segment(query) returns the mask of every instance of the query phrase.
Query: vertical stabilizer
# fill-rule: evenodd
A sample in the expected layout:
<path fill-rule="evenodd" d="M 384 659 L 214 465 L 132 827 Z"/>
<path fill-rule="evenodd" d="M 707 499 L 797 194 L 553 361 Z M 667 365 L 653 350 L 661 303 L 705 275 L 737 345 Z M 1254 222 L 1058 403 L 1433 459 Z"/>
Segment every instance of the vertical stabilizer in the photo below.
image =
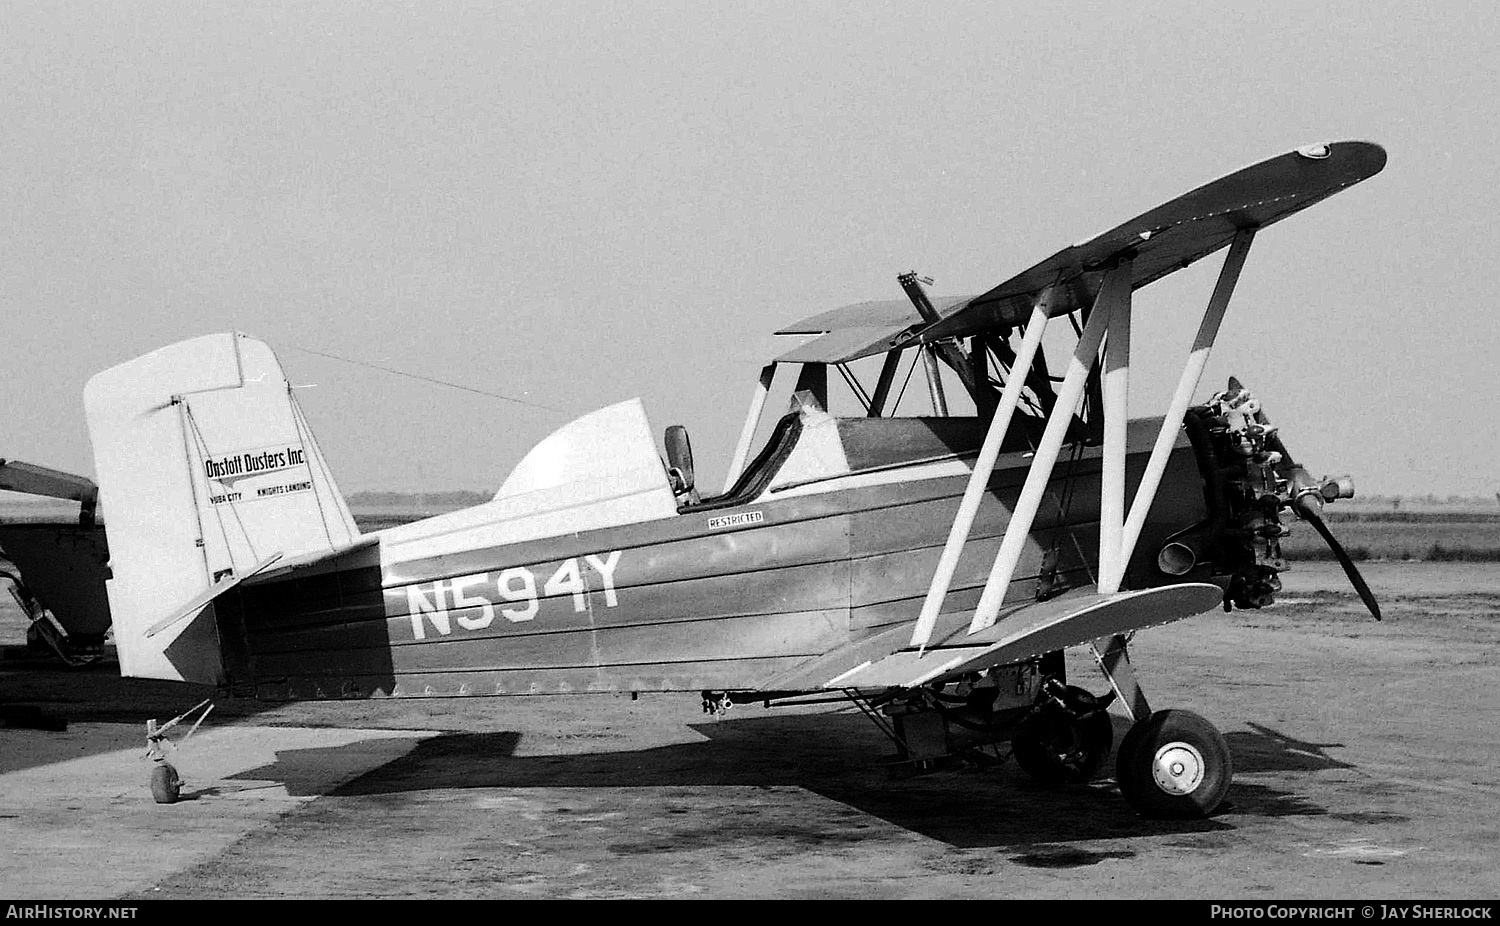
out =
<path fill-rule="evenodd" d="M 244 576 L 269 560 L 336 549 L 354 540 L 359 533 L 276 358 L 265 343 L 235 332 L 178 342 L 95 375 L 85 386 L 84 401 L 104 509 L 112 576 L 107 585 L 118 653 L 124 675 L 212 683 L 222 676 L 211 603 L 193 607 L 214 585 Z"/>

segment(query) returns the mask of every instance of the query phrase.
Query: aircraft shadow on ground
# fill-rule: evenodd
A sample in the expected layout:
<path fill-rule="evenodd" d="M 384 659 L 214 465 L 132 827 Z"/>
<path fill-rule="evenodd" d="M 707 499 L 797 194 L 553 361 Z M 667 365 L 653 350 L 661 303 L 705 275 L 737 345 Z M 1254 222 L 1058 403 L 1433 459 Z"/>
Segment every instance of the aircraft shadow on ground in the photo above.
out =
<path fill-rule="evenodd" d="M 123 747 L 145 749 L 145 720 L 166 721 L 216 693 L 212 687 L 177 682 L 121 677 L 118 662 L 108 661 L 72 669 L 49 657 L 40 656 L 29 659 L 13 658 L 0 661 L 0 740 L 11 729 L 37 731 L 57 735 L 58 748 L 5 756 L 7 771 L 50 764 L 64 753 L 71 759 L 117 751 Z M 273 704 L 241 699 L 216 701 L 211 723 L 252 717 L 275 708 Z M 114 734 L 75 736 L 79 723 L 113 723 L 134 725 L 140 732 L 127 737 Z"/>
<path fill-rule="evenodd" d="M 1306 771 L 1332 769 L 1350 769 L 1355 767 L 1327 754 L 1327 748 L 1344 748 L 1343 743 L 1316 743 L 1299 740 L 1254 722 L 1247 722 L 1254 732 L 1233 732 L 1226 735 L 1234 760 L 1236 770 L 1242 772 Z"/>
<path fill-rule="evenodd" d="M 1223 808 L 1207 821 L 1148 821 L 1131 810 L 1114 786 L 1112 757 L 1098 779 L 1086 785 L 1057 789 L 1037 785 L 1009 759 L 987 769 L 962 764 L 925 775 L 895 777 L 878 759 L 891 751 L 861 716 L 828 714 L 773 716 L 691 725 L 706 741 L 626 751 L 597 751 L 574 754 L 516 755 L 524 734 L 513 732 L 443 734 L 423 740 L 408 754 L 361 776 L 331 792 L 340 797 L 394 794 L 445 789 L 510 788 L 794 787 L 807 790 L 910 831 L 961 848 L 1002 847 L 1023 848 L 1106 839 L 1229 831 L 1244 818 L 1323 815 L 1327 812 L 1294 792 L 1237 779 Z M 1243 771 L 1309 771 L 1350 766 L 1331 759 L 1315 760 L 1321 748 L 1263 728 L 1230 736 L 1231 748 Z M 289 793 L 302 795 L 315 774 L 301 774 L 331 760 L 343 747 L 279 751 L 277 765 L 247 771 L 237 778 L 284 780 Z M 1028 865 L 1067 867 L 1078 849 L 1038 852 Z M 1112 856 L 1084 854 L 1081 865 Z M 1129 723 L 1118 719 L 1116 743 Z"/>

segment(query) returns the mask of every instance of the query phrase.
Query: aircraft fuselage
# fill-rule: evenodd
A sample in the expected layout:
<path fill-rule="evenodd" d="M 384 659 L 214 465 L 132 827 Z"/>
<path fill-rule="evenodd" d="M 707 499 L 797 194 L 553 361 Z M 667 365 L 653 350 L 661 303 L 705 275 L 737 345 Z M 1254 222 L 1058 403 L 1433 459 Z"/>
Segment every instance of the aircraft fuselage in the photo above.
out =
<path fill-rule="evenodd" d="M 232 691 L 267 699 L 449 696 L 759 689 L 776 676 L 844 644 L 914 621 L 967 481 L 965 473 L 918 479 L 918 465 L 885 469 L 877 484 L 813 491 L 777 499 L 775 492 L 730 508 L 686 509 L 675 517 L 383 565 L 373 541 L 336 555 L 309 575 L 247 583 L 219 600 L 219 630 Z M 1098 546 L 1099 460 L 1095 454 L 1057 472 L 1005 601 L 1034 601 L 1043 582 L 1049 594 L 1090 583 Z M 1029 467 L 1029 454 L 1014 453 L 996 468 L 946 602 L 944 612 L 972 613 Z M 1180 441 L 1127 574 L 1126 587 L 1139 588 L 1183 580 L 1156 571 L 1156 553 L 1166 538 L 1204 518 L 1202 479 L 1186 441 Z M 1133 441 L 1127 467 L 1132 486 L 1143 468 L 1150 445 Z"/>

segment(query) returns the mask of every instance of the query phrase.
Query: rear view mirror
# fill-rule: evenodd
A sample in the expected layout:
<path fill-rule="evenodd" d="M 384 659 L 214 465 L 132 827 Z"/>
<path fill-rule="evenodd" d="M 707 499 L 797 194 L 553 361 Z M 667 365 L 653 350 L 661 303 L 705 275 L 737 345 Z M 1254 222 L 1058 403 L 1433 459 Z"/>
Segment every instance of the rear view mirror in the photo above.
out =
<path fill-rule="evenodd" d="M 677 494 L 687 494 L 689 503 L 698 502 L 699 496 L 695 489 L 694 467 L 690 440 L 686 428 L 681 425 L 673 425 L 666 428 L 664 440 L 669 466 L 674 477 L 673 491 Z"/>

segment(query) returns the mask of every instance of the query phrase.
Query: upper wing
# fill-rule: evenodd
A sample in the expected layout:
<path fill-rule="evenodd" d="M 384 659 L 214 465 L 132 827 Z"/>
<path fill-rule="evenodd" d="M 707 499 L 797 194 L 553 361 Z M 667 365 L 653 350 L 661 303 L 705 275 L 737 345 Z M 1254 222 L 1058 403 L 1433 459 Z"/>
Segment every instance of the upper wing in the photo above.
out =
<path fill-rule="evenodd" d="M 1014 608 L 989 629 L 967 635 L 968 614 L 941 627 L 924 653 L 908 646 L 910 626 L 900 626 L 838 649 L 763 684 L 764 690 L 865 689 L 914 686 L 948 681 L 992 667 L 1009 664 L 1063 648 L 1204 613 L 1222 605 L 1223 589 L 1207 583 L 1189 583 L 1108 595 L 1080 592 Z"/>
<path fill-rule="evenodd" d="M 917 340 L 916 332 L 920 327 L 920 319 L 917 324 L 895 324 L 883 327 L 852 327 L 837 329 L 805 343 L 775 358 L 776 363 L 845 363 L 867 356 L 887 353 Z"/>
<path fill-rule="evenodd" d="M 1132 289 L 1140 288 L 1228 245 L 1239 230 L 1264 228 L 1379 172 L 1387 162 L 1384 148 L 1370 142 L 1346 141 L 1299 149 L 1255 164 L 1202 186 L 1084 242 L 1070 246 L 979 296 L 932 300 L 941 318 L 927 326 L 907 301 L 869 302 L 821 313 L 779 330 L 777 334 L 824 334 L 779 359 L 800 362 L 842 362 L 923 341 L 965 336 L 1026 321 L 1035 305 L 1045 303 L 1050 317 L 1067 314 L 1093 303 L 1105 270 L 1120 257 L 1132 258 Z M 862 330 L 845 338 L 834 338 L 835 333 Z"/>
<path fill-rule="evenodd" d="M 785 326 L 775 331 L 777 335 L 819 334 L 851 328 L 900 328 L 922 323 L 922 318 L 910 301 L 903 299 L 865 302 L 825 311 Z M 938 297 L 931 301 L 940 314 L 974 298 L 970 297 Z"/>
<path fill-rule="evenodd" d="M 821 336 L 803 344 L 776 358 L 777 363 L 841 363 L 892 350 L 912 343 L 925 322 L 909 300 L 894 300 L 861 303 L 823 312 L 782 328 L 776 334 L 817 334 Z M 975 297 L 940 297 L 932 300 L 935 309 L 941 314 L 964 304 Z"/>
<path fill-rule="evenodd" d="M 1126 256 L 1132 258 L 1132 288 L 1140 288 L 1228 245 L 1240 229 L 1262 229 L 1379 172 L 1387 162 L 1384 148 L 1370 142 L 1348 141 L 1304 148 L 1260 162 L 1198 188 L 1091 239 L 1068 248 L 968 302 L 921 332 L 923 340 L 967 335 L 1001 324 L 1013 325 L 1025 321 L 1044 290 L 1055 287 L 1047 300 L 1050 317 L 1069 313 L 1092 302 L 1104 272 L 1113 261 Z"/>

